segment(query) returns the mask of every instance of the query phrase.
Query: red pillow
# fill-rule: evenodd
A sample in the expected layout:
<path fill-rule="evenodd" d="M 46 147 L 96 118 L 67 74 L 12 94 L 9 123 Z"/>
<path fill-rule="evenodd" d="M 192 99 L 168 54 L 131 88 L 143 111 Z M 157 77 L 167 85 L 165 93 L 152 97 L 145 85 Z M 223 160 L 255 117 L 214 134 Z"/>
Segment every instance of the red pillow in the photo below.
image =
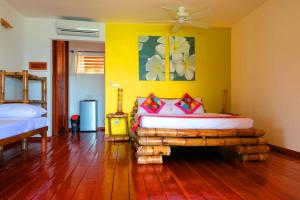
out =
<path fill-rule="evenodd" d="M 159 112 L 165 104 L 165 102 L 164 102 L 153 94 L 152 92 L 147 98 L 141 105 L 141 107 L 145 109 L 148 113 L 159 113 Z"/>
<path fill-rule="evenodd" d="M 180 101 L 175 104 L 175 105 L 183 111 L 184 113 L 189 114 L 193 114 L 197 108 L 198 108 L 203 105 L 201 104 L 203 103 L 199 102 L 193 98 L 187 93 L 185 94 L 184 94 L 183 98 L 179 100 Z"/>

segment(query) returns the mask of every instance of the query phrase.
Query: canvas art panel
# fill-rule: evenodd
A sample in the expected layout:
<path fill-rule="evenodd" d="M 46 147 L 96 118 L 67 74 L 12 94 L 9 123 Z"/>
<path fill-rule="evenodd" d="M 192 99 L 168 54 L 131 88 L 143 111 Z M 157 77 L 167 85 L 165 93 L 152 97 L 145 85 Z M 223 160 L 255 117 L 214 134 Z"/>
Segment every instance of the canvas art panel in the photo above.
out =
<path fill-rule="evenodd" d="M 169 36 L 170 56 L 170 71 L 169 76 L 170 80 L 179 81 L 194 81 L 195 79 L 195 38 L 193 37 L 189 37 L 171 36 L 170 38 Z"/>
<path fill-rule="evenodd" d="M 165 37 L 159 36 L 139 36 L 138 38 L 139 60 L 139 80 L 156 81 L 164 81 L 165 79 Z"/>

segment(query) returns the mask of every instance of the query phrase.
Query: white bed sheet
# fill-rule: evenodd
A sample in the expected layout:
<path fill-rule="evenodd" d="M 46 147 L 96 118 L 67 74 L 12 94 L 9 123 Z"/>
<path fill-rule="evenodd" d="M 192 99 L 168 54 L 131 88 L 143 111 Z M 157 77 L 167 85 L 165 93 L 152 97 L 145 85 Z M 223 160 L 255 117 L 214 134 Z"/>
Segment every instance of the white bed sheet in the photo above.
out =
<path fill-rule="evenodd" d="M 7 138 L 13 136 L 29 131 L 44 127 L 48 125 L 47 118 L 45 117 L 37 117 L 33 118 L 0 118 L 0 139 Z"/>
<path fill-rule="evenodd" d="M 158 116 L 152 115 L 146 116 L 141 117 L 140 127 L 147 128 L 155 128 L 178 129 L 247 129 L 253 127 L 253 120 L 249 118 L 196 118 L 196 116 L 198 115 L 189 115 L 195 117 L 195 118 L 183 118 L 178 117 L 178 118 L 167 116 Z M 208 117 L 217 116 L 223 117 L 227 115 L 222 114 L 210 113 L 205 113 L 205 114 L 200 115 L 204 117 L 206 116 Z"/>

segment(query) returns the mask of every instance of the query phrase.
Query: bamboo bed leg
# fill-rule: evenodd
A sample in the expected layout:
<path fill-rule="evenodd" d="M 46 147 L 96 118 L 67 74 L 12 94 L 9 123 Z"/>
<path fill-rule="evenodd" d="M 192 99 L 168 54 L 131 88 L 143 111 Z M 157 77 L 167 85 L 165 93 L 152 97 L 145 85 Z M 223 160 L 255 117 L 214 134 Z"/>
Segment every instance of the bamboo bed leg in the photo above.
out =
<path fill-rule="evenodd" d="M 157 156 L 161 155 L 166 156 L 170 156 L 171 152 L 171 150 L 170 146 L 141 146 L 136 143 L 134 143 L 134 147 L 136 148 L 136 155 L 139 156 Z"/>
<path fill-rule="evenodd" d="M 28 147 L 27 139 L 26 138 L 22 140 L 22 149 L 23 151 L 27 151 Z"/>
<path fill-rule="evenodd" d="M 137 156 L 137 163 L 140 164 L 162 164 L 163 162 L 162 156 L 160 155 L 158 156 Z"/>
<path fill-rule="evenodd" d="M 23 103 L 29 103 L 28 87 L 28 79 L 29 75 L 27 70 L 23 70 L 23 93 L 22 97 L 23 95 Z"/>
<path fill-rule="evenodd" d="M 42 152 L 43 154 L 46 153 L 47 149 L 47 131 L 44 132 L 40 134 L 42 137 Z"/>
<path fill-rule="evenodd" d="M 240 145 L 235 147 L 235 151 L 239 154 L 243 154 L 241 155 L 248 154 L 252 154 L 267 153 L 269 150 L 269 146 L 267 145 L 248 145 L 242 146 Z"/>
<path fill-rule="evenodd" d="M 266 144 L 262 145 L 259 144 L 255 145 L 239 145 L 232 148 L 234 151 L 235 152 L 241 157 L 242 161 L 246 162 L 249 161 L 264 161 L 268 159 L 269 157 L 269 153 L 268 155 L 269 150 L 269 146 Z"/>
<path fill-rule="evenodd" d="M 269 157 L 270 156 L 266 153 L 262 153 L 260 154 L 244 154 L 242 155 L 242 159 L 244 162 L 251 161 L 264 161 L 268 159 Z"/>
<path fill-rule="evenodd" d="M 4 70 L 0 70 L 0 103 L 3 103 L 5 99 L 5 72 Z"/>

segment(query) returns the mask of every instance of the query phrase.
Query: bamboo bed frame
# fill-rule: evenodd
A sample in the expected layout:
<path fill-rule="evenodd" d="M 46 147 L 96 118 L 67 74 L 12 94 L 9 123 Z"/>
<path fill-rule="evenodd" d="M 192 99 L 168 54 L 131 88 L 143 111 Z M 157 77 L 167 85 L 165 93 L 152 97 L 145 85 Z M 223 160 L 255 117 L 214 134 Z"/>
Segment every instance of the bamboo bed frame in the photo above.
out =
<path fill-rule="evenodd" d="M 47 109 L 47 81 L 46 77 L 39 77 L 31 74 L 30 75 L 26 69 L 21 72 L 7 72 L 3 70 L 0 70 L 0 104 L 13 103 L 41 104 L 44 109 Z M 4 145 L 16 142 L 22 140 L 22 150 L 27 150 L 27 138 L 37 134 L 41 135 L 42 147 L 42 153 L 46 153 L 47 147 L 47 134 L 48 126 L 22 133 L 17 135 L 2 139 L 0 139 L 0 154 L 2 154 Z M 5 77 L 9 77 L 22 80 L 22 100 L 5 100 Z M 29 80 L 40 81 L 42 85 L 41 90 L 42 95 L 41 100 L 29 100 Z"/>
<path fill-rule="evenodd" d="M 143 128 L 139 127 L 135 133 L 131 133 L 131 140 L 133 141 L 133 145 L 136 150 L 137 164 L 163 164 L 163 156 L 170 156 L 171 152 L 171 146 L 209 146 L 228 147 L 238 154 L 243 161 L 263 161 L 267 159 L 269 148 L 267 139 L 264 138 L 265 132 L 261 130 L 253 128 L 247 129 L 169 129 Z M 137 102 L 136 100 L 131 115 L 131 125 L 133 125 L 138 108 Z"/>

